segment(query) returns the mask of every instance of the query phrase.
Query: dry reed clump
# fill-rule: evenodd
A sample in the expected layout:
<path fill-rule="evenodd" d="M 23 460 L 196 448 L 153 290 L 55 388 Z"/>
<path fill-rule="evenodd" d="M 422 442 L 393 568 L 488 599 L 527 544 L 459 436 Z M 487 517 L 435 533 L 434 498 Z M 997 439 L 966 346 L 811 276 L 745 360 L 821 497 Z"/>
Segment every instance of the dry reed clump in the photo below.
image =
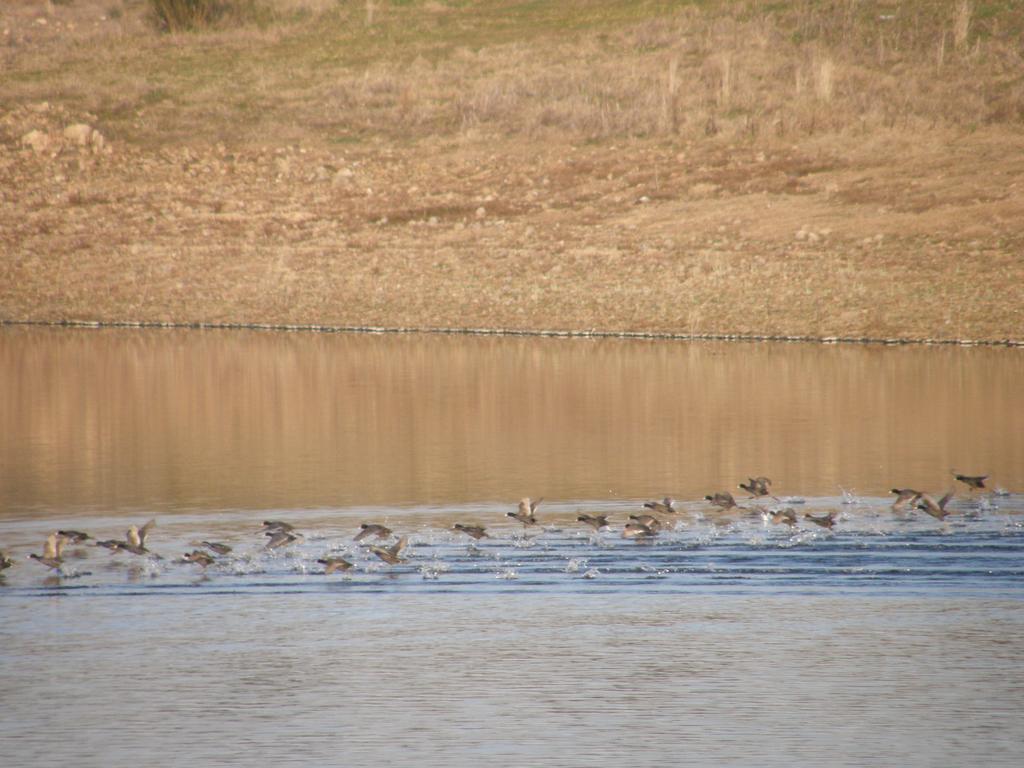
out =
<path fill-rule="evenodd" d="M 587 139 L 676 135 L 691 138 L 720 131 L 724 138 L 854 132 L 941 124 L 966 125 L 1019 118 L 1024 112 L 1020 74 L 1024 67 L 1021 49 L 993 37 L 966 56 L 971 4 L 959 3 L 954 17 L 937 15 L 930 24 L 911 19 L 924 28 L 910 33 L 899 19 L 860 18 L 845 4 L 830 18 L 828 10 L 792 16 L 688 10 L 674 15 L 648 20 L 611 35 L 581 33 L 541 44 L 516 42 L 458 50 L 411 70 L 407 64 L 377 62 L 363 71 L 341 71 L 322 105 L 325 121 L 360 131 L 391 135 L 412 125 L 443 133 L 472 131 L 534 136 L 562 134 Z M 936 76 L 951 17 L 954 21 L 952 39 L 955 50 L 965 52 L 957 66 Z"/>
<path fill-rule="evenodd" d="M 955 51 L 963 51 L 967 45 L 968 38 L 973 10 L 970 0 L 959 0 L 954 11 L 952 27 L 952 33 Z"/>
<path fill-rule="evenodd" d="M 271 8 L 258 0 L 148 0 L 151 18 L 158 29 L 165 32 L 174 33 L 207 29 L 219 24 L 227 24 L 236 25 L 254 21 L 268 23 L 273 13 Z"/>

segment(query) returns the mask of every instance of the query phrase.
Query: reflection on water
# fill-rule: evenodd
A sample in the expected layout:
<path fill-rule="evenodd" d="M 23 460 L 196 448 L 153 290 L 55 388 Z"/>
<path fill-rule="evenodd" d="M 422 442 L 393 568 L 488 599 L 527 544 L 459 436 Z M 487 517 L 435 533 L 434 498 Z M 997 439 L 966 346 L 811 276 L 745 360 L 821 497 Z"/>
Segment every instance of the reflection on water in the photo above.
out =
<path fill-rule="evenodd" d="M 4 765 L 163 766 L 340 764 L 621 766 L 963 765 L 1016 766 L 1024 763 L 1024 678 L 1017 672 L 1024 649 L 1024 354 L 1017 350 L 206 332 L 106 331 L 0 328 L 0 547 L 15 563 L 0 575 L 0 752 Z M 158 520 L 145 544 L 164 558 L 69 546 L 61 577 L 26 559 L 56 527 L 115 539 L 152 516 Z M 953 484 L 949 468 L 989 474 L 999 493 L 959 490 L 943 522 L 918 509 L 891 510 L 891 486 L 912 486 L 939 494 Z M 701 499 L 759 473 L 776 481 L 766 507 L 796 509 L 795 525 L 775 524 L 736 491 L 744 510 L 719 511 Z M 351 539 L 363 520 L 380 521 L 411 537 L 404 564 L 386 565 Z M 659 536 L 641 543 L 621 538 L 627 515 L 668 493 L 681 501 Z M 267 551 L 258 527 L 265 518 L 286 518 L 304 535 L 286 548 Z M 205 538 L 234 547 L 206 570 L 178 558 Z M 526 530 L 505 516 L 522 495 L 543 496 L 540 525 Z M 317 559 L 329 553 L 351 559 L 352 571 L 327 577 Z M 492 538 L 473 542 L 450 527 L 456 521 L 488 525 Z M 610 514 L 612 529 L 595 533 L 575 520 L 580 512 Z M 836 512 L 831 531 L 802 516 Z"/>
<path fill-rule="evenodd" d="M 53 514 L 68 509 L 286 508 L 511 500 L 527 494 L 552 499 L 644 498 L 669 494 L 688 499 L 734 486 L 752 473 L 769 475 L 780 493 L 833 494 L 841 486 L 881 496 L 893 485 L 915 485 L 940 491 L 951 483 L 949 468 L 988 474 L 1008 488 L 1024 482 L 1024 354 L 1014 349 L 693 343 L 589 340 L 195 331 L 81 330 L 1 328 L 0 350 L 0 515 Z"/>

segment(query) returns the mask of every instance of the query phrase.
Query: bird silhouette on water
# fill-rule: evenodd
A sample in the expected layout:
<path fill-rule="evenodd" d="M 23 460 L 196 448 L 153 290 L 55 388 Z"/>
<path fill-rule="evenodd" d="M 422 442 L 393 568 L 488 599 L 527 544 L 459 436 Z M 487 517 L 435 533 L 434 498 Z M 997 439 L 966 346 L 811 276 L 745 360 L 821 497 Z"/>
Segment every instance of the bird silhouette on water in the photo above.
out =
<path fill-rule="evenodd" d="M 809 513 L 805 513 L 803 517 L 810 522 L 827 529 L 832 529 L 836 522 L 837 513 L 833 511 L 821 516 L 814 516 Z"/>
<path fill-rule="evenodd" d="M 631 514 L 629 517 L 631 521 L 643 526 L 653 533 L 657 533 L 663 530 L 664 526 L 663 522 L 654 516 L 649 514 Z"/>
<path fill-rule="evenodd" d="M 219 555 L 226 555 L 232 553 L 232 547 L 219 542 L 213 542 L 203 540 L 205 541 L 200 542 L 201 546 L 205 547 Z"/>
<path fill-rule="evenodd" d="M 318 558 L 317 563 L 325 565 L 325 576 L 339 571 L 343 572 L 348 570 L 353 567 L 353 563 L 340 556 Z"/>
<path fill-rule="evenodd" d="M 653 531 L 640 523 L 632 521 L 623 526 L 622 537 L 628 539 L 643 539 L 652 538 L 658 535 L 658 531 Z"/>
<path fill-rule="evenodd" d="M 909 504 L 916 503 L 922 494 L 921 492 L 910 488 L 892 488 L 891 493 L 896 494 L 896 499 L 892 506 L 892 510 L 898 512 L 903 510 Z"/>
<path fill-rule="evenodd" d="M 675 504 L 675 500 L 671 497 L 666 497 L 659 501 L 653 501 L 645 502 L 643 506 L 648 509 L 661 514 L 678 514 Z"/>
<path fill-rule="evenodd" d="M 783 524 L 792 527 L 797 525 L 797 516 L 794 509 L 789 507 L 779 510 L 772 510 L 768 511 L 768 520 L 774 524 Z"/>
<path fill-rule="evenodd" d="M 455 523 L 452 529 L 466 534 L 476 540 L 484 538 L 490 538 L 483 526 Z"/>
<path fill-rule="evenodd" d="M 208 553 L 198 549 L 192 551 L 186 553 L 182 556 L 182 560 L 200 565 L 204 570 L 215 562 L 215 558 Z"/>
<path fill-rule="evenodd" d="M 970 491 L 986 489 L 984 482 L 988 477 L 988 475 L 978 476 L 973 476 L 957 473 L 956 470 L 950 470 L 956 480 L 964 483 L 968 486 Z"/>
<path fill-rule="evenodd" d="M 267 520 L 262 522 L 261 528 L 264 532 L 274 530 L 290 532 L 294 530 L 294 526 L 286 522 L 277 520 Z"/>
<path fill-rule="evenodd" d="M 73 544 L 77 544 L 82 543 L 91 538 L 92 537 L 83 532 L 72 530 L 60 530 L 57 532 L 60 536 L 64 537 L 67 542 Z"/>
<path fill-rule="evenodd" d="M 770 495 L 770 487 L 772 482 L 769 478 L 762 476 L 754 478 L 748 478 L 747 484 L 739 483 L 738 487 L 750 494 L 751 497 L 761 497 Z"/>
<path fill-rule="evenodd" d="M 370 551 L 386 563 L 394 565 L 405 562 L 400 556 L 401 552 L 406 548 L 408 537 L 403 535 L 396 544 L 391 547 L 387 548 L 376 546 L 371 546 Z"/>
<path fill-rule="evenodd" d="M 352 540 L 357 542 L 374 535 L 379 539 L 383 539 L 392 535 L 392 530 L 384 525 L 363 522 L 360 527 L 360 530 Z"/>
<path fill-rule="evenodd" d="M 719 492 L 712 495 L 707 495 L 704 497 L 706 501 L 709 501 L 712 505 L 717 506 L 723 509 L 730 509 L 738 507 L 731 493 L 727 492 Z"/>
<path fill-rule="evenodd" d="M 576 517 L 577 522 L 582 522 L 592 527 L 597 531 L 598 531 L 609 526 L 609 522 L 606 515 L 593 515 L 586 513 L 582 513 Z"/>
<path fill-rule="evenodd" d="M 287 546 L 298 540 L 299 537 L 290 531 L 286 530 L 278 530 L 273 529 L 265 531 L 265 535 L 269 538 L 264 549 L 271 550 Z"/>

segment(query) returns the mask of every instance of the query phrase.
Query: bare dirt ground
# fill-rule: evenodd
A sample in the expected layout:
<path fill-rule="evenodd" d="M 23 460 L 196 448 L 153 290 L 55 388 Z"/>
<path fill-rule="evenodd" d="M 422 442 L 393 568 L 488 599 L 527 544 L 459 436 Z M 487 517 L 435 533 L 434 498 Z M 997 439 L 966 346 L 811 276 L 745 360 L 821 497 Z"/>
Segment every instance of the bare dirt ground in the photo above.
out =
<path fill-rule="evenodd" d="M 170 46 L 123 18 L 99 20 L 105 5 L 83 1 L 67 6 L 18 5 L 0 20 L 9 48 L 4 66 L 20 78 L 0 82 L 0 319 L 8 321 L 110 321 L 302 324 L 381 327 L 538 329 L 927 339 L 1024 340 L 1024 131 L 1018 118 L 962 126 L 941 121 L 838 130 L 745 135 L 720 115 L 723 129 L 710 130 L 704 116 L 689 129 L 643 135 L 583 135 L 567 130 L 511 131 L 476 123 L 443 130 L 426 127 L 402 137 L 367 131 L 341 141 L 297 118 L 286 129 L 257 135 L 229 129 L 238 115 L 224 115 L 222 129 L 185 132 L 185 122 L 169 124 L 165 141 L 140 102 L 130 105 L 131 123 L 110 106 L 113 97 L 93 103 L 38 65 L 39 50 L 63 63 L 90 56 L 130 34 L 149 35 L 158 49 L 179 55 L 191 38 Z"/>

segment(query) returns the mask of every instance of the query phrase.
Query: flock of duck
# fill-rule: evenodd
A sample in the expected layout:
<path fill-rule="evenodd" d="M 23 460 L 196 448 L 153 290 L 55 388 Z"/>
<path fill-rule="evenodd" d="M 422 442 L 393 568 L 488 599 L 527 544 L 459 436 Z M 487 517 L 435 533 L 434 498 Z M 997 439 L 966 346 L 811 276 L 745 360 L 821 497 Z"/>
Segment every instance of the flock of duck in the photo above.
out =
<path fill-rule="evenodd" d="M 719 514 L 712 520 L 716 526 L 732 523 L 729 513 L 759 516 L 767 523 L 796 527 L 802 519 L 813 525 L 830 530 L 837 524 L 837 512 L 833 511 L 820 515 L 805 513 L 801 516 L 790 506 L 782 506 L 782 501 L 771 493 L 772 480 L 760 475 L 737 485 L 748 494 L 748 506 L 740 505 L 731 492 L 719 492 L 703 497 Z M 154 519 L 141 526 L 130 525 L 123 539 L 96 539 L 80 530 L 58 530 L 48 534 L 41 553 L 30 553 L 28 557 L 60 576 L 64 575 L 64 550 L 67 545 L 84 545 L 91 541 L 93 546 L 107 549 L 112 553 L 124 553 L 159 560 L 163 558 L 146 547 L 147 536 L 155 524 Z M 621 530 L 621 538 L 642 541 L 652 540 L 684 513 L 673 498 L 667 497 L 661 500 L 644 502 L 644 512 L 629 515 Z M 364 522 L 352 539 L 389 566 L 407 562 L 402 556 L 409 539 L 408 535 L 397 536 L 394 531 L 380 523 Z M 953 512 L 947 507 L 955 494 L 952 490 L 937 499 L 931 494 L 910 488 L 892 488 L 895 499 L 891 508 L 896 514 L 919 510 L 942 522 Z M 279 550 L 302 540 L 303 536 L 292 524 L 277 520 L 263 521 L 259 530 L 266 538 L 263 550 Z M 180 561 L 197 565 L 204 570 L 232 553 L 233 548 L 227 543 L 203 540 L 193 549 L 182 554 Z M 520 501 L 516 510 L 506 514 L 527 528 L 541 525 L 536 512 L 543 499 L 532 500 L 527 497 Z M 354 562 L 336 554 L 328 553 L 317 559 L 326 574 L 346 571 L 354 567 Z M 607 514 L 580 513 L 575 520 L 598 531 L 610 530 L 611 523 Z M 485 526 L 456 522 L 451 529 L 475 540 L 491 538 Z M 987 476 L 964 475 L 953 471 L 954 478 L 968 487 L 969 491 L 984 490 Z M 14 561 L 0 551 L 0 572 L 14 565 Z M 768 497 L 778 504 L 766 507 L 761 501 Z M 372 538 L 378 543 L 372 544 L 365 541 Z"/>

